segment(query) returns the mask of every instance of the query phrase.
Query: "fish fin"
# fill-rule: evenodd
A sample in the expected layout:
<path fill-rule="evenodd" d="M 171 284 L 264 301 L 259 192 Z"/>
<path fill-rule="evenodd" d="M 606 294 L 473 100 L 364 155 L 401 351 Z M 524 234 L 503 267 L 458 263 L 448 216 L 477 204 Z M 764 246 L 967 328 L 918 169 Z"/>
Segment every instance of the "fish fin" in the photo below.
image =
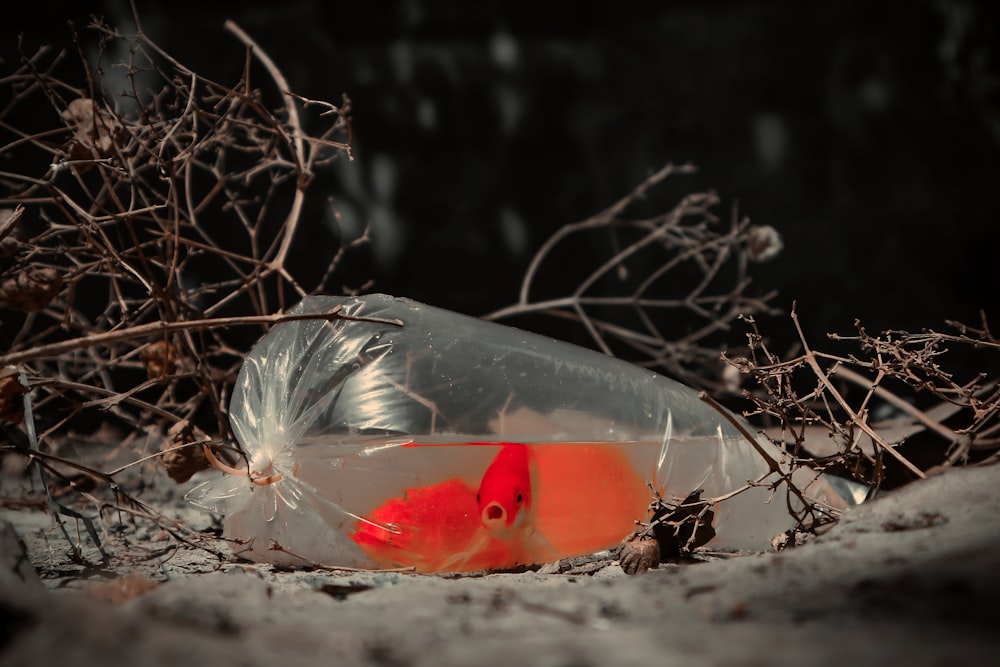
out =
<path fill-rule="evenodd" d="M 391 567 L 413 567 L 419 571 L 436 571 L 438 564 L 465 548 L 479 527 L 479 518 L 476 511 L 475 490 L 459 479 L 452 479 L 434 485 L 406 489 L 401 497 L 391 498 L 364 517 L 355 522 L 355 530 L 349 535 L 372 560 L 381 565 Z"/>
<path fill-rule="evenodd" d="M 487 551 L 492 537 L 488 530 L 477 530 L 468 543 L 463 549 L 450 555 L 437 564 L 434 571 L 439 572 L 455 572 L 472 571 L 484 569 L 490 569 L 489 565 L 482 564 L 483 553 Z"/>

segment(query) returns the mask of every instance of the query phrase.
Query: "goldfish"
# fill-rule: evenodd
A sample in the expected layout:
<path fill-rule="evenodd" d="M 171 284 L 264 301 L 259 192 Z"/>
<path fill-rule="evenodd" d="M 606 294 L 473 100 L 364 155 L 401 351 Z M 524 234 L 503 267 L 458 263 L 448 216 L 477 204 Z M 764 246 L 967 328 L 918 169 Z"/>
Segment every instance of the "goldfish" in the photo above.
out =
<path fill-rule="evenodd" d="M 552 561 L 613 546 L 633 529 L 635 520 L 643 517 L 650 498 L 643 480 L 638 477 L 623 454 L 595 444 L 569 443 L 524 444 L 526 443 L 464 443 L 499 446 L 499 450 L 482 475 L 477 489 L 457 477 L 430 485 L 405 489 L 401 496 L 389 499 L 358 522 L 350 536 L 374 562 L 384 566 L 410 567 L 423 572 L 469 571 L 510 568 Z"/>
<path fill-rule="evenodd" d="M 505 443 L 484 474 L 476 496 L 476 500 L 482 525 L 498 536 L 512 536 L 516 530 L 528 524 L 532 506 L 533 493 L 531 487 L 531 458 L 527 445 L 519 443 Z"/>

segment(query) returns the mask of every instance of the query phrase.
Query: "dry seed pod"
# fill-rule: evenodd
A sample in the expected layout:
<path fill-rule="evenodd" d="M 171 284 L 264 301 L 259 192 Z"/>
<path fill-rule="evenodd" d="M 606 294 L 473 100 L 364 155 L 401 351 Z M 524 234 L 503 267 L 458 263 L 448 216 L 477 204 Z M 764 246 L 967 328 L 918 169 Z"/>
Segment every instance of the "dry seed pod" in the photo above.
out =
<path fill-rule="evenodd" d="M 11 423 L 20 423 L 23 419 L 23 395 L 29 390 L 21 384 L 15 371 L 11 370 L 0 371 L 0 421 Z"/>
<path fill-rule="evenodd" d="M 89 160 L 109 157 L 114 154 L 115 143 L 120 143 L 123 127 L 119 120 L 105 110 L 99 108 L 94 100 L 87 98 L 81 98 L 72 101 L 62 113 L 63 121 L 74 132 L 67 149 L 71 160 Z"/>
<path fill-rule="evenodd" d="M 661 558 L 660 548 L 657 540 L 648 536 L 634 536 L 623 543 L 619 559 L 620 565 L 626 573 L 631 575 L 640 574 L 650 569 L 658 568 Z"/>
<path fill-rule="evenodd" d="M 6 280 L 0 286 L 0 300 L 4 301 L 8 307 L 26 312 L 37 312 L 42 310 L 57 296 L 63 285 L 63 279 L 56 269 L 49 267 L 29 267 L 19 272 L 13 277 Z"/>
<path fill-rule="evenodd" d="M 148 378 L 152 380 L 172 375 L 176 370 L 176 353 L 172 343 L 162 340 L 150 344 L 143 350 L 141 357 L 146 367 Z"/>
<path fill-rule="evenodd" d="M 762 263 L 774 259 L 783 249 L 783 242 L 778 230 L 768 225 L 757 225 L 747 228 L 747 248 L 749 259 L 755 262 Z"/>
<path fill-rule="evenodd" d="M 177 483 L 183 483 L 189 480 L 195 473 L 210 467 L 202 446 L 188 444 L 194 442 L 208 440 L 207 436 L 199 429 L 187 420 L 183 420 L 173 425 L 168 431 L 166 441 L 161 447 L 161 460 L 166 469 L 168 476 Z"/>

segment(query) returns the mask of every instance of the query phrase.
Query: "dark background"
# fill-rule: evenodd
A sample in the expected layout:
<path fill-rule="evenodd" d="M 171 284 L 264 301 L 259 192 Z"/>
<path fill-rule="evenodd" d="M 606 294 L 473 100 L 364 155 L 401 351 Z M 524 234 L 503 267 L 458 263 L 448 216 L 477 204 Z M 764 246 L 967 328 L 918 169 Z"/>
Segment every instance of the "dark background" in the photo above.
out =
<path fill-rule="evenodd" d="M 514 302 L 521 274 L 535 249 L 558 227 L 600 211 L 668 161 L 696 163 L 700 174 L 675 180 L 645 204 L 649 212 L 665 212 L 687 191 L 714 189 L 723 199 L 718 214 L 726 220 L 734 203 L 757 223 L 775 226 L 787 245 L 778 260 L 756 268 L 753 291 L 780 290 L 776 305 L 787 309 L 795 299 L 809 336 L 851 332 L 856 317 L 870 329 L 944 327 L 945 318 L 977 324 L 980 307 L 997 316 L 1000 236 L 996 203 L 1000 169 L 1000 13 L 995 2 L 637 2 L 586 10 L 581 4 L 426 2 L 369 3 L 292 0 L 281 3 L 250 1 L 139 3 L 144 31 L 192 69 L 223 81 L 237 81 L 245 56 L 241 44 L 221 27 L 232 17 L 269 52 L 301 95 L 338 102 L 344 92 L 353 100 L 355 162 L 341 162 L 320 175 L 314 193 L 330 194 L 343 216 L 344 234 L 372 223 L 371 262 L 357 263 L 342 280 L 348 287 L 373 277 L 374 288 L 477 315 Z M 3 10 L 4 55 L 20 29 L 34 42 L 68 43 L 67 18 L 83 26 L 91 11 L 130 31 L 131 18 L 125 2 L 50 2 L 9 6 Z M 299 239 L 303 265 L 323 265 L 337 244 L 321 196 L 309 213 L 317 226 Z M 782 318 L 766 326 L 776 339 L 791 338 L 790 322 Z"/>

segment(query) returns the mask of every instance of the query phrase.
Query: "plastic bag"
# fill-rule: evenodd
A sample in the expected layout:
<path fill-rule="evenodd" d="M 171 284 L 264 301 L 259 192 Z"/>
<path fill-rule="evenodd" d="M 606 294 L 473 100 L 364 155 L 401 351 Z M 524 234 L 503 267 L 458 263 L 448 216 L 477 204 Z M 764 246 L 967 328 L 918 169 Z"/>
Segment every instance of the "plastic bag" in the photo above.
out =
<path fill-rule="evenodd" d="M 359 297 L 308 297 L 293 309 L 295 313 L 337 313 L 342 319 L 310 319 L 279 324 L 256 345 L 240 370 L 229 414 L 235 435 L 249 458 L 244 476 L 219 475 L 189 492 L 189 501 L 224 515 L 224 535 L 247 542 L 241 555 L 256 560 L 292 564 L 309 560 L 329 565 L 370 568 L 403 566 L 426 572 L 490 569 L 546 562 L 608 548 L 620 542 L 647 513 L 651 484 L 667 499 L 701 488 L 705 498 L 723 496 L 751 480 L 769 482 L 767 462 L 735 427 L 690 388 L 655 373 L 587 349 L 400 298 L 372 294 Z M 721 502 L 714 512 L 715 546 L 765 550 L 773 536 L 795 525 L 783 497 L 771 501 L 767 488 L 754 488 Z M 769 442 L 759 442 L 777 461 L 781 456 Z"/>

